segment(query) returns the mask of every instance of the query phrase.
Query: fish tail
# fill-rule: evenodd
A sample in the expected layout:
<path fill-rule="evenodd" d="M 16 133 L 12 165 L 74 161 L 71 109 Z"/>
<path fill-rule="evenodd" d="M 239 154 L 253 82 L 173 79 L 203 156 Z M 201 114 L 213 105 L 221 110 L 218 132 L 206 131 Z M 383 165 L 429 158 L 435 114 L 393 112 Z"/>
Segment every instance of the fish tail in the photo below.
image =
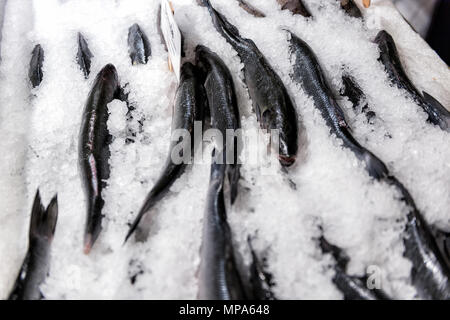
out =
<path fill-rule="evenodd" d="M 167 193 L 169 191 L 170 187 L 181 174 L 183 173 L 185 166 L 184 164 L 175 165 L 169 160 L 162 174 L 150 192 L 147 196 L 137 216 L 131 225 L 127 234 L 124 241 L 125 244 L 130 237 L 136 230 L 140 222 L 144 216 L 146 214 L 155 206 L 157 202 L 163 198 Z"/>
<path fill-rule="evenodd" d="M 237 28 L 228 21 L 223 15 L 213 8 L 209 0 L 203 0 L 203 5 L 206 6 L 212 18 L 214 26 L 219 33 L 236 49 L 240 47 L 245 40 L 241 37 L 239 32 Z"/>
<path fill-rule="evenodd" d="M 101 212 L 104 205 L 104 200 L 100 197 L 94 197 L 89 204 L 87 221 L 84 238 L 84 253 L 89 254 L 102 229 L 102 220 L 103 216 Z"/>
<path fill-rule="evenodd" d="M 93 56 L 89 48 L 86 40 L 83 35 L 79 32 L 78 33 L 78 46 L 77 61 L 86 79 L 87 79 L 90 73 L 91 63 L 91 59 Z"/>
<path fill-rule="evenodd" d="M 430 120 L 434 123 L 440 126 L 441 129 L 450 132 L 450 113 L 442 104 L 429 94 L 427 92 L 423 91 L 423 96 L 425 101 L 427 105 L 431 111 Z M 437 116 L 432 116 L 432 115 L 436 115 Z"/>
<path fill-rule="evenodd" d="M 40 194 L 38 189 L 35 197 L 32 209 L 29 234 L 30 239 L 41 238 L 48 239 L 48 242 L 52 240 L 54 234 L 58 216 L 58 209 L 57 196 L 55 195 L 50 202 L 46 209 L 42 204 Z"/>

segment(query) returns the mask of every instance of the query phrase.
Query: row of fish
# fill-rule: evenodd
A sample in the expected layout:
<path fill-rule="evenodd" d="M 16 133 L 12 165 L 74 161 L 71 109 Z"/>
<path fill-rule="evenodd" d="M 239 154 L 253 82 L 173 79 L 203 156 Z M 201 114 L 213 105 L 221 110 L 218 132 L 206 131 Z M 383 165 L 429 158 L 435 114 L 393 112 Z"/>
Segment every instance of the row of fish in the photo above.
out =
<path fill-rule="evenodd" d="M 397 188 L 403 201 L 409 209 L 404 235 L 405 255 L 412 263 L 411 278 L 419 297 L 425 299 L 450 299 L 450 270 L 448 237 L 438 238 L 423 218 L 406 188 L 389 171 L 383 162 L 354 138 L 343 111 L 337 102 L 313 51 L 306 42 L 287 30 L 293 67 L 292 77 L 313 100 L 330 130 L 364 164 L 369 175 L 375 180 L 382 181 Z M 253 259 L 248 278 L 239 269 L 233 246 L 231 229 L 227 222 L 226 203 L 233 205 L 238 193 L 240 168 L 236 161 L 239 156 L 236 146 L 230 154 L 235 161 L 217 161 L 229 156 L 229 149 L 214 149 L 204 219 L 198 294 L 199 299 L 276 299 L 272 289 L 275 280 L 266 270 L 266 261 L 258 257 L 249 243 Z M 209 0 L 202 0 L 198 3 L 207 8 L 216 29 L 236 51 L 243 65 L 244 78 L 258 121 L 262 129 L 277 129 L 280 134 L 278 151 L 280 165 L 289 168 L 297 159 L 303 129 L 293 102 L 282 81 L 253 41 L 242 37 L 237 28 L 212 6 Z M 85 105 L 79 139 L 79 165 L 87 201 L 87 217 L 84 242 L 84 253 L 89 253 L 100 233 L 103 206 L 102 191 L 110 173 L 108 162 L 110 155 L 109 146 L 111 139 L 107 126 L 108 114 L 107 105 L 115 99 L 127 101 L 115 67 L 109 63 L 97 75 Z M 183 64 L 173 110 L 172 130 L 186 129 L 189 134 L 193 134 L 195 121 L 201 121 L 225 135 L 226 129 L 240 129 L 240 118 L 233 80 L 227 66 L 217 54 L 202 45 L 196 47 L 195 65 L 188 62 Z M 32 211 L 29 250 L 10 299 L 40 299 L 39 284 L 45 279 L 51 240 L 56 225 L 57 209 L 56 197 L 44 210 L 38 193 Z M 392 37 L 382 30 L 375 39 L 381 51 L 380 60 L 393 84 L 406 90 L 414 100 L 429 116 L 429 122 L 449 132 L 450 114 L 439 102 L 426 93 L 420 94 L 408 78 L 402 67 Z M 186 156 L 176 146 L 179 142 L 184 143 L 192 156 L 195 150 L 194 139 L 181 139 L 171 143 L 168 158 L 159 178 L 145 200 L 126 236 L 125 241 L 142 225 L 141 221 L 167 193 L 170 187 L 185 170 L 186 163 L 174 164 L 171 155 L 177 151 L 180 157 Z M 334 282 L 346 299 L 390 299 L 382 290 L 368 290 L 363 279 L 350 276 L 346 273 L 346 265 L 350 258 L 339 248 L 328 242 L 323 235 L 316 243 L 325 254 L 331 254 L 336 260 Z M 150 42 L 137 24 L 129 29 L 128 42 L 132 64 L 146 64 L 151 54 Z M 345 75 L 343 81 L 346 89 L 341 92 L 354 104 L 354 108 L 366 113 L 369 120 L 375 116 L 365 101 L 364 94 L 350 75 Z M 34 88 L 42 81 L 42 63 L 45 55 L 39 44 L 33 51 L 29 75 Z M 89 77 L 91 53 L 83 36 L 79 34 L 77 60 L 85 77 Z M 279 1 L 283 8 L 307 17 L 311 16 L 301 1 Z M 342 8 L 352 17 L 363 18 L 361 13 L 351 0 L 341 2 Z M 263 19 L 264 14 L 240 0 L 242 8 Z"/>

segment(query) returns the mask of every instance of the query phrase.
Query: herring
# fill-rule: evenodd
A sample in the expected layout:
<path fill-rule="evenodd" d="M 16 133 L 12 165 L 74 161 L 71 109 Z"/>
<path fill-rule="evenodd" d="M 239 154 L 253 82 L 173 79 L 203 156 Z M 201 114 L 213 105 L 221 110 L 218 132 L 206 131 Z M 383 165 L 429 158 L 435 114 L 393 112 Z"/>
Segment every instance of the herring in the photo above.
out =
<path fill-rule="evenodd" d="M 246 294 L 236 264 L 233 248 L 231 231 L 227 221 L 224 192 L 224 185 L 226 165 L 213 162 L 211 168 L 211 172 L 209 185 L 203 222 L 203 231 L 202 242 L 200 252 L 201 260 L 198 274 L 199 284 L 198 298 L 201 300 L 241 300 L 246 299 Z M 224 156 L 220 154 L 215 156 L 213 151 L 213 159 Z"/>
<path fill-rule="evenodd" d="M 79 38 L 77 39 L 78 45 L 78 50 L 76 59 L 78 64 L 80 67 L 84 75 L 85 79 L 87 79 L 90 73 L 91 63 L 91 59 L 93 56 L 89 48 L 86 40 L 83 35 L 79 32 L 77 36 Z"/>
<path fill-rule="evenodd" d="M 37 190 L 34 201 L 31 214 L 29 233 L 29 243 L 27 253 L 12 291 L 9 296 L 9 300 L 39 300 L 44 298 L 40 288 L 41 284 L 45 281 L 49 270 L 49 265 L 51 246 L 56 226 L 58 215 L 58 203 L 56 194 L 52 199 L 46 209 L 42 204 L 39 190 Z"/>
<path fill-rule="evenodd" d="M 432 96 L 425 92 L 422 95 L 412 83 L 406 74 L 401 63 L 395 43 L 391 35 L 384 30 L 381 30 L 375 38 L 375 42 L 378 46 L 380 50 L 380 56 L 379 60 L 384 66 L 389 78 L 398 88 L 406 90 L 411 97 L 428 115 L 428 121 L 433 124 L 438 126 L 445 131 L 450 132 L 450 112 Z"/>
<path fill-rule="evenodd" d="M 234 85 L 230 71 L 218 55 L 214 53 L 206 47 L 199 45 L 196 49 L 196 58 L 197 64 L 203 72 L 204 84 L 208 102 L 211 121 L 211 127 L 220 131 L 225 140 L 223 148 L 226 159 L 226 172 L 228 176 L 230 185 L 231 203 L 234 203 L 237 196 L 240 173 L 240 164 L 238 163 L 239 151 L 239 137 L 233 135 L 241 128 L 239 110 L 238 108 Z M 230 141 L 229 130 L 232 130 L 232 141 Z"/>
<path fill-rule="evenodd" d="M 237 52 L 244 66 L 244 76 L 256 114 L 262 128 L 267 130 L 276 129 L 279 133 L 279 153 L 279 160 L 282 166 L 290 166 L 295 162 L 298 150 L 299 131 L 298 128 L 298 116 L 292 101 L 282 81 L 252 40 L 241 37 L 237 28 L 229 23 L 224 16 L 215 10 L 212 6 L 209 0 L 202 0 L 208 9 L 216 29 L 233 47 Z"/>
<path fill-rule="evenodd" d="M 120 89 L 118 77 L 115 66 L 108 64 L 98 73 L 88 97 L 83 113 L 81 127 L 79 135 L 79 156 L 78 161 L 87 204 L 87 217 L 84 240 L 84 251 L 87 255 L 101 232 L 102 210 L 104 203 L 102 196 L 102 191 L 106 185 L 106 180 L 109 179 L 110 171 L 109 162 L 110 154 L 109 145 L 112 140 L 107 127 L 108 113 L 107 105 L 120 95 Z"/>
<path fill-rule="evenodd" d="M 307 43 L 291 33 L 290 43 L 291 57 L 295 54 L 294 71 L 292 75 L 294 80 L 302 84 L 305 91 L 308 95 L 312 96 L 316 107 L 320 110 L 331 132 L 344 141 L 344 146 L 352 150 L 356 157 L 365 163 L 367 172 L 376 180 L 383 181 L 396 188 L 401 195 L 401 199 L 409 209 L 406 219 L 406 228 L 404 234 L 405 255 L 412 263 L 411 277 L 413 285 L 422 299 L 450 299 L 450 271 L 439 249 L 428 225 L 417 208 L 413 199 L 407 189 L 393 176 L 389 172 L 385 164 L 369 151 L 361 146 L 353 137 L 347 124 L 342 110 L 335 100 L 321 70 L 319 63 L 314 53 Z"/>
<path fill-rule="evenodd" d="M 169 149 L 169 154 L 164 168 L 159 178 L 146 198 L 137 216 L 131 226 L 126 237 L 125 242 L 126 242 L 138 226 L 143 216 L 148 213 L 155 205 L 159 201 L 167 194 L 171 186 L 183 173 L 187 164 L 186 160 L 190 160 L 194 152 L 194 122 L 202 120 L 205 107 L 205 94 L 201 85 L 196 67 L 190 63 L 184 63 L 181 70 L 180 82 L 176 94 L 172 118 L 172 133 L 176 130 L 185 130 L 190 135 L 181 137 L 177 140 L 171 142 Z M 178 164 L 174 159 L 175 155 L 184 158 Z M 183 154 L 183 150 L 187 150 L 191 153 L 187 155 Z M 180 143 L 183 145 L 180 151 Z"/>
<path fill-rule="evenodd" d="M 147 37 L 140 27 L 136 22 L 129 28 L 128 39 L 129 52 L 132 64 L 132 65 L 143 64 L 147 64 L 148 60 L 151 55 L 151 48 L 150 43 Z"/>

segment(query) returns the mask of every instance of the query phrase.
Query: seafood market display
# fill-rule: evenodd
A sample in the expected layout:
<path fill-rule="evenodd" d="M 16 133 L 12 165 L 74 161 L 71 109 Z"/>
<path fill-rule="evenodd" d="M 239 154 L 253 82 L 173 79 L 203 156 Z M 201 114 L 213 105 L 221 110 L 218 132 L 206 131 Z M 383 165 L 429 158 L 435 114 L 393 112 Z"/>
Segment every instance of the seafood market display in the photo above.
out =
<path fill-rule="evenodd" d="M 0 152 L 0 197 L 3 209 L 0 215 L 0 298 L 15 300 L 63 299 L 205 299 L 229 300 L 324 299 L 373 300 L 406 299 L 450 299 L 450 86 L 450 69 L 400 15 L 389 0 L 171 0 L 18 0 L 0 1 Z"/>

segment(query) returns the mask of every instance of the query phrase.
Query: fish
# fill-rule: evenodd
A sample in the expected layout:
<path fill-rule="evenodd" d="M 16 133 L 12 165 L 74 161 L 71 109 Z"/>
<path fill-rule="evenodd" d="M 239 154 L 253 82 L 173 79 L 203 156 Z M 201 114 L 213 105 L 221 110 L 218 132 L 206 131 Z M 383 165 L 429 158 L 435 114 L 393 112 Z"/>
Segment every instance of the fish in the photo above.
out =
<path fill-rule="evenodd" d="M 234 85 L 230 71 L 220 57 L 205 46 L 200 45 L 196 47 L 196 61 L 197 65 L 202 71 L 204 80 L 203 85 L 205 89 L 209 107 L 209 111 L 211 119 L 211 127 L 220 131 L 224 140 L 223 146 L 223 154 L 226 155 L 226 169 L 229 180 L 230 186 L 231 203 L 233 204 L 237 196 L 238 190 L 238 184 L 240 176 L 240 164 L 238 163 L 239 153 L 239 141 L 241 137 L 238 136 L 238 131 L 241 127 L 240 121 L 240 117 Z M 233 141 L 229 141 L 227 133 L 228 130 L 232 130 L 232 133 L 237 133 L 233 137 Z"/>
<path fill-rule="evenodd" d="M 200 254 L 201 259 L 198 274 L 198 281 L 199 285 L 198 294 L 198 299 L 203 300 L 243 300 L 247 298 L 243 283 L 237 267 L 233 249 L 232 238 L 230 227 L 227 221 L 224 191 L 224 183 L 226 171 L 226 164 L 213 161 L 211 167 L 211 171 L 203 223 L 203 230 Z M 223 154 L 215 154 L 216 150 L 213 150 L 213 158 L 225 157 Z"/>
<path fill-rule="evenodd" d="M 143 64 L 147 64 L 148 60 L 151 55 L 151 46 L 149 41 L 147 37 L 140 27 L 136 22 L 129 28 L 128 39 L 129 54 L 131 59 L 132 65 Z"/>
<path fill-rule="evenodd" d="M 206 98 L 198 72 L 197 68 L 192 64 L 188 62 L 183 64 L 181 71 L 180 82 L 176 92 L 172 118 L 172 132 L 184 130 L 188 137 L 184 136 L 175 141 L 172 141 L 169 148 L 169 154 L 164 167 L 160 176 L 151 190 L 148 194 L 137 216 L 131 225 L 125 239 L 125 243 L 136 229 L 144 215 L 148 214 L 153 207 L 167 194 L 173 184 L 183 173 L 189 161 L 191 160 L 194 153 L 194 126 L 196 121 L 202 121 L 206 104 Z M 173 156 L 178 152 L 183 161 L 174 161 Z M 189 155 L 183 154 L 183 150 L 189 150 Z M 182 147 L 180 151 L 180 142 Z"/>
<path fill-rule="evenodd" d="M 275 284 L 273 280 L 273 275 L 269 273 L 266 269 L 266 260 L 264 259 L 261 260 L 257 255 L 252 245 L 250 236 L 247 239 L 252 258 L 252 262 L 250 268 L 250 281 L 252 289 L 253 295 L 253 300 L 277 300 L 272 288 Z"/>
<path fill-rule="evenodd" d="M 49 271 L 50 263 L 51 246 L 58 218 L 58 205 L 57 194 L 52 198 L 46 209 L 42 204 L 39 190 L 37 190 L 32 207 L 29 232 L 29 240 L 28 249 L 24 261 L 20 270 L 14 286 L 9 296 L 8 300 L 42 300 L 44 297 L 40 289 L 41 284 L 45 281 Z"/>
<path fill-rule="evenodd" d="M 319 240 L 319 244 L 322 252 L 332 255 L 336 262 L 334 266 L 335 275 L 332 280 L 336 286 L 343 294 L 345 300 L 390 300 L 389 296 L 381 289 L 369 289 L 367 286 L 367 276 L 363 277 L 357 277 L 348 275 L 346 272 L 347 265 L 350 259 L 343 251 L 341 248 L 331 244 L 322 236 Z"/>
<path fill-rule="evenodd" d="M 290 32 L 290 44 L 291 58 L 295 56 L 294 65 L 293 79 L 301 84 L 308 95 L 312 96 L 316 106 L 320 111 L 332 133 L 343 140 L 344 146 L 348 148 L 366 165 L 366 169 L 371 177 L 378 181 L 382 181 L 396 188 L 401 196 L 401 200 L 409 209 L 406 219 L 406 226 L 404 234 L 405 257 L 412 262 L 411 276 L 413 285 L 417 290 L 420 297 L 424 299 L 448 299 L 450 294 L 450 272 L 442 256 L 431 233 L 430 228 L 417 208 L 413 199 L 407 189 L 388 171 L 387 167 L 382 161 L 369 151 L 361 146 L 351 135 L 350 128 L 345 120 L 345 116 L 341 108 L 336 102 L 326 81 L 316 56 L 308 44 Z"/>
<path fill-rule="evenodd" d="M 318 108 L 331 132 L 343 141 L 344 146 L 352 151 L 359 160 L 363 162 L 370 176 L 378 180 L 382 179 L 388 175 L 388 170 L 385 164 L 372 153 L 359 144 L 359 142 L 352 136 L 351 129 L 346 120 L 345 115 L 342 109 L 337 103 L 328 84 L 325 79 L 322 70 L 314 53 L 307 43 L 302 40 L 289 31 L 290 37 L 290 46 L 291 58 L 295 57 L 292 76 L 295 81 L 301 84 L 308 95 L 312 96 L 316 108 Z"/>
<path fill-rule="evenodd" d="M 450 300 L 450 268 L 433 235 L 431 227 L 429 226 L 417 208 L 412 197 L 407 189 L 394 176 L 389 176 L 386 180 L 387 183 L 395 187 L 400 192 L 401 200 L 405 202 L 409 208 L 403 240 L 405 248 L 404 256 L 412 262 L 412 268 L 411 272 L 412 282 L 417 291 L 418 295 L 421 299 L 446 300 Z"/>
<path fill-rule="evenodd" d="M 284 84 L 252 40 L 241 37 L 237 28 L 228 22 L 225 17 L 214 9 L 209 0 L 203 0 L 210 13 L 214 25 L 217 30 L 232 46 L 237 52 L 243 64 L 244 80 L 248 88 L 250 97 L 252 101 L 258 120 L 262 129 L 271 130 L 278 130 L 279 134 L 279 150 L 274 150 L 279 152 L 279 160 L 281 165 L 287 167 L 293 165 L 296 159 L 298 149 L 299 131 L 298 116 L 296 110 Z"/>
<path fill-rule="evenodd" d="M 281 5 L 281 9 L 284 10 L 290 10 L 294 15 L 298 14 L 301 15 L 305 17 L 311 17 L 311 14 L 303 3 L 302 0 L 277 0 L 277 2 Z"/>
<path fill-rule="evenodd" d="M 239 6 L 247 12 L 252 15 L 256 17 L 265 17 L 265 14 L 258 9 L 248 3 L 247 1 L 243 0 L 236 0 L 239 2 Z"/>
<path fill-rule="evenodd" d="M 341 95 L 348 97 L 353 106 L 354 112 L 361 112 L 365 114 L 368 123 L 373 124 L 373 120 L 376 118 L 376 113 L 369 108 L 366 97 L 364 93 L 361 88 L 357 85 L 354 78 L 348 74 L 343 74 L 342 78 L 344 86 L 343 90 L 341 91 Z M 360 107 L 360 110 L 357 109 Z"/>
<path fill-rule="evenodd" d="M 362 14 L 360 10 L 353 0 L 336 0 L 340 2 L 341 7 L 347 14 L 348 15 L 355 18 L 362 18 Z"/>
<path fill-rule="evenodd" d="M 87 215 L 84 239 L 84 253 L 89 254 L 93 245 L 97 239 L 102 228 L 101 224 L 103 216 L 102 209 L 104 205 L 104 201 L 102 197 L 102 192 L 110 175 L 109 159 L 110 155 L 109 145 L 112 139 L 107 127 L 107 121 L 109 116 L 107 106 L 110 102 L 119 97 L 121 91 L 117 72 L 115 67 L 111 64 L 107 64 L 98 74 L 94 82 L 83 111 L 81 127 L 79 134 L 78 158 L 80 175 L 86 199 L 87 208 Z"/>
<path fill-rule="evenodd" d="M 32 52 L 32 55 L 29 68 L 29 79 L 32 85 L 32 88 L 35 88 L 39 86 L 43 79 L 43 73 L 42 69 L 44 58 L 44 51 L 39 43 L 34 48 Z"/>
<path fill-rule="evenodd" d="M 409 95 L 428 115 L 428 121 L 433 124 L 439 126 L 443 131 L 450 132 L 450 112 L 445 107 L 429 94 L 425 92 L 421 94 L 417 88 L 413 84 L 408 77 L 401 63 L 395 43 L 391 35 L 383 29 L 377 35 L 374 41 L 378 46 L 380 51 L 379 61 L 383 64 L 391 82 L 399 88 L 407 91 Z"/>
<path fill-rule="evenodd" d="M 87 42 L 83 35 L 79 32 L 78 33 L 78 50 L 76 59 L 84 75 L 85 79 L 89 77 L 91 65 L 91 59 L 93 55 L 90 50 Z"/>

